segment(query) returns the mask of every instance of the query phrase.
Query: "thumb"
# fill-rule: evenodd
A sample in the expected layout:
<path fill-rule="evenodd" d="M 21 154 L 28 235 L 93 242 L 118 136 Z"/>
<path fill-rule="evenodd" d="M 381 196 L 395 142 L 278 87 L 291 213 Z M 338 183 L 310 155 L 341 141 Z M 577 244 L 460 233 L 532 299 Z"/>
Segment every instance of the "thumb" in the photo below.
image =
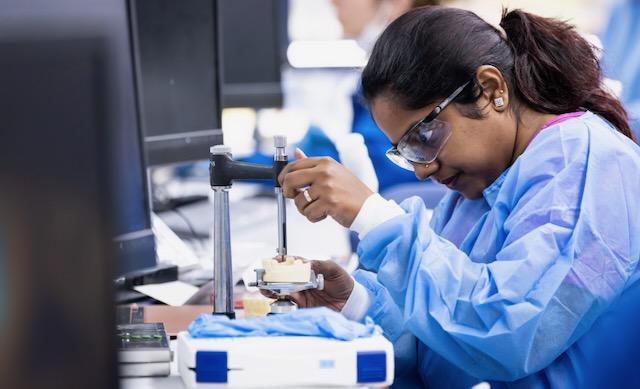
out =
<path fill-rule="evenodd" d="M 340 267 L 334 262 L 330 260 L 315 260 L 311 262 L 311 267 L 315 274 L 322 274 L 327 279 L 332 279 L 340 276 Z"/>
<path fill-rule="evenodd" d="M 302 159 L 307 158 L 307 156 L 300 148 L 296 148 L 294 154 L 296 159 Z"/>

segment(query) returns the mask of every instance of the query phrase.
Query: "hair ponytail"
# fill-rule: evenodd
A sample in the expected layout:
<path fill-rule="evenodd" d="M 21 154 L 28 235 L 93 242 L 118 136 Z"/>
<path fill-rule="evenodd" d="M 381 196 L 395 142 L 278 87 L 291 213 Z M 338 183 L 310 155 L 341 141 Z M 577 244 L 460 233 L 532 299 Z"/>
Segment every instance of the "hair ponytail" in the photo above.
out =
<path fill-rule="evenodd" d="M 516 97 L 523 103 L 539 111 L 558 114 L 574 111 L 580 108 L 586 108 L 602 116 L 615 126 L 618 130 L 629 138 L 635 139 L 628 123 L 628 116 L 621 103 L 602 87 L 602 71 L 593 46 L 578 34 L 573 27 L 563 21 L 537 16 L 518 10 L 508 11 L 504 9 L 500 23 L 507 36 L 508 41 L 513 51 L 513 80 Z"/>
<path fill-rule="evenodd" d="M 465 82 L 473 78 L 478 67 L 491 64 L 501 71 L 514 98 L 514 106 L 523 105 L 542 113 L 561 114 L 587 108 L 605 118 L 627 137 L 634 139 L 626 113 L 620 102 L 601 86 L 602 72 L 593 47 L 568 24 L 558 20 L 531 15 L 520 10 L 504 11 L 500 25 L 506 33 L 506 40 L 498 30 L 470 11 L 446 7 L 433 6 L 414 9 L 397 18 L 378 39 L 362 76 L 363 97 L 370 102 L 380 94 L 389 94 L 407 109 L 419 109 L 445 97 Z M 481 87 L 475 85 L 462 93 L 455 101 L 466 108 L 463 113 L 472 118 L 481 118 L 482 114 L 474 104 L 481 94 Z"/>

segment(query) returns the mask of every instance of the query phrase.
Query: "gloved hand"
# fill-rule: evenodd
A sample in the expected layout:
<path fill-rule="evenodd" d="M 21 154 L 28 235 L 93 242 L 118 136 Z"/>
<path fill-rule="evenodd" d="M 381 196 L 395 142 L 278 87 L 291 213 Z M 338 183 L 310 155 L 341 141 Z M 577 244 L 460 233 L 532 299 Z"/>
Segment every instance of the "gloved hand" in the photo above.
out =
<path fill-rule="evenodd" d="M 303 308 L 320 307 L 324 306 L 334 310 L 340 312 L 350 295 L 354 286 L 354 282 L 350 275 L 341 267 L 333 261 L 328 260 L 326 261 L 311 261 L 311 268 L 316 274 L 322 274 L 324 278 L 324 290 L 310 289 L 295 293 L 291 295 L 292 300 L 297 303 L 299 307 Z M 275 294 L 269 291 L 261 290 L 262 294 L 270 298 L 276 298 Z"/>
<path fill-rule="evenodd" d="M 293 199 L 299 211 L 312 222 L 318 222 L 329 216 L 345 227 L 349 228 L 365 201 L 374 192 L 346 168 L 331 158 L 307 158 L 301 150 L 297 149 L 295 153 L 296 161 L 287 165 L 280 174 L 278 178 L 283 190 L 285 197 Z M 310 199 L 307 199 L 304 194 L 305 190 Z"/>

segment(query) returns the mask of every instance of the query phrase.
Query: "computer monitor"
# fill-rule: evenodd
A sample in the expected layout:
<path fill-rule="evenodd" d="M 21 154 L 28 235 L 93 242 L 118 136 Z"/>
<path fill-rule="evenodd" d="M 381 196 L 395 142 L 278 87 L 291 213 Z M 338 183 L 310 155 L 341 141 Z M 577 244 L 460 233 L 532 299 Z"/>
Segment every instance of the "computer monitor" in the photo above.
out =
<path fill-rule="evenodd" d="M 258 108 L 282 106 L 283 98 L 281 83 L 281 68 L 286 62 L 286 52 L 288 44 L 288 0 L 235 0 L 219 2 L 222 73 L 221 92 L 224 107 L 251 107 Z"/>
<path fill-rule="evenodd" d="M 58 0 L 54 2 L 46 0 L 0 0 L 0 36 L 38 32 L 53 38 L 61 38 L 87 35 L 98 35 L 104 40 L 110 55 L 105 60 L 105 66 L 111 74 L 112 84 L 109 91 L 108 100 L 112 105 L 109 115 L 111 149 L 114 154 L 111 160 L 113 176 L 110 194 L 119 206 L 114 209 L 114 245 L 117 252 L 114 268 L 118 275 L 135 270 L 154 266 L 156 262 L 155 245 L 151 224 L 146 175 L 139 127 L 129 24 L 128 5 L 126 0 Z"/>
<path fill-rule="evenodd" d="M 58 31 L 42 24 L 48 18 L 37 10 L 39 26 L 29 24 L 24 31 L 7 31 L 5 15 L 19 18 L 20 12 L 10 13 L 18 8 L 23 11 L 28 8 L 20 4 L 9 10 L 3 0 L 0 4 L 0 115 L 3 133 L 0 149 L 0 388 L 117 388 L 116 353 L 114 340 L 113 279 L 114 261 L 112 240 L 117 204 L 110 201 L 110 181 L 113 171 L 110 137 L 119 130 L 117 99 L 118 74 L 113 72 L 113 45 L 101 33 L 87 29 Z M 56 1 L 55 8 L 69 7 L 72 1 Z M 47 1 L 30 1 L 29 6 L 44 5 Z M 77 0 L 74 5 L 82 8 L 86 0 Z"/>
<path fill-rule="evenodd" d="M 223 1 L 201 0 L 178 1 L 172 0 L 131 0 L 131 11 L 138 82 L 138 94 L 141 110 L 141 125 L 143 129 L 147 166 L 159 165 L 208 159 L 210 146 L 222 143 L 221 107 L 278 107 L 282 105 L 281 68 L 286 61 L 287 35 L 287 0 L 243 0 Z"/>
<path fill-rule="evenodd" d="M 173 0 L 131 0 L 131 15 L 138 79 L 138 94 L 141 110 L 141 122 L 148 166 L 208 159 L 210 146 L 222 143 L 221 118 L 221 107 L 219 93 L 218 39 L 216 18 L 218 1 L 204 0 L 177 1 Z"/>

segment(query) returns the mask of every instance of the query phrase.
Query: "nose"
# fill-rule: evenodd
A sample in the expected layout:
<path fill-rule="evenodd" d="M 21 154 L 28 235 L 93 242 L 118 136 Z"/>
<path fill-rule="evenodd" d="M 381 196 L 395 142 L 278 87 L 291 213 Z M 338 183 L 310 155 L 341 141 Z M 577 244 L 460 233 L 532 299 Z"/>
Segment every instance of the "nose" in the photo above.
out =
<path fill-rule="evenodd" d="M 439 164 L 437 160 L 427 164 L 423 164 L 413 163 L 414 171 L 415 175 L 419 180 L 424 181 L 432 175 L 439 170 Z"/>

